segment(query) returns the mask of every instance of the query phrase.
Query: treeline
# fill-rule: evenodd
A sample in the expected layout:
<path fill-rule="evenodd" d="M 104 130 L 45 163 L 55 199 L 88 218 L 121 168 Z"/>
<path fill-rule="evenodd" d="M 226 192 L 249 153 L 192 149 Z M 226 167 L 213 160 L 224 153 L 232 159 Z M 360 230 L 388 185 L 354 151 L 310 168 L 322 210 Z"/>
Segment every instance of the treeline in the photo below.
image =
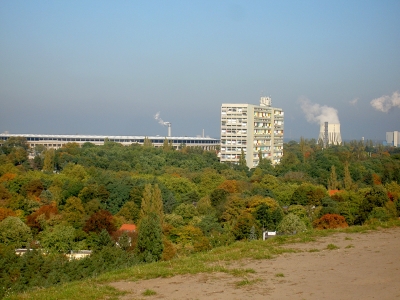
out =
<path fill-rule="evenodd" d="M 215 152 L 187 147 L 175 150 L 166 142 L 162 148 L 154 148 L 149 140 L 143 145 L 124 146 L 108 141 L 103 146 L 68 144 L 57 150 L 38 147 L 30 150 L 24 138 L 11 138 L 0 146 L 0 295 L 34 286 L 45 286 L 97 275 L 102 272 L 139 263 L 171 259 L 176 256 L 209 249 L 239 240 L 260 239 L 262 230 L 271 230 L 289 234 L 313 228 L 335 228 L 374 222 L 384 222 L 398 217 L 400 210 L 400 149 L 373 145 L 369 142 L 354 141 L 341 146 L 333 146 L 323 150 L 313 139 L 284 144 L 284 154 L 281 164 L 273 167 L 268 160 L 262 160 L 257 168 L 249 170 L 245 165 L 221 164 Z M 65 255 L 71 250 L 93 250 L 91 257 L 77 261 L 69 261 Z M 137 232 L 125 232 L 118 230 L 122 224 L 137 224 Z M 15 256 L 14 248 L 34 249 L 23 256 Z M 28 160 L 28 154 L 35 157 Z"/>

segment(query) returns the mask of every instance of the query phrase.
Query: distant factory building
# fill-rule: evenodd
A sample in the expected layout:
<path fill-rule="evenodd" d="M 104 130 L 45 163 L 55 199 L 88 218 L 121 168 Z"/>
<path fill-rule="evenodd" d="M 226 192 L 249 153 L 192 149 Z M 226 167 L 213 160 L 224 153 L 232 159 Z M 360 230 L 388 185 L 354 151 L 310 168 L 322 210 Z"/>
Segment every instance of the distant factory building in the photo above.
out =
<path fill-rule="evenodd" d="M 176 150 L 183 146 L 192 147 L 199 147 L 205 150 L 217 150 L 220 144 L 220 140 L 207 137 L 181 137 L 141 136 L 107 136 L 85 135 L 54 135 L 32 134 L 16 134 L 2 133 L 0 136 L 0 143 L 7 140 L 11 137 L 25 137 L 31 148 L 33 148 L 37 145 L 42 145 L 48 148 L 52 148 L 57 149 L 68 143 L 75 143 L 82 145 L 88 142 L 97 145 L 103 145 L 106 140 L 124 145 L 139 144 L 143 144 L 146 138 L 150 140 L 154 147 L 162 147 L 164 144 L 165 138 Z"/>
<path fill-rule="evenodd" d="M 400 132 L 398 131 L 395 131 L 391 132 L 386 132 L 386 141 L 387 145 L 398 147 L 400 146 Z"/>
<path fill-rule="evenodd" d="M 244 104 L 234 104 L 230 103 L 222 104 L 221 109 L 221 141 L 220 162 L 227 162 L 238 163 L 240 159 L 242 151 L 244 152 L 247 167 L 252 168 L 256 167 L 259 163 L 259 154 L 262 158 L 270 159 L 273 165 L 278 164 L 283 156 L 284 113 L 282 109 L 271 107 L 271 97 L 261 97 L 260 101 L 260 105 Z"/>
<path fill-rule="evenodd" d="M 320 125 L 320 131 L 319 135 L 318 140 L 323 142 L 324 147 L 326 147 L 329 145 L 340 145 L 342 144 L 342 140 L 340 130 L 340 124 L 338 123 L 334 124 L 326 122 L 325 122 Z"/>

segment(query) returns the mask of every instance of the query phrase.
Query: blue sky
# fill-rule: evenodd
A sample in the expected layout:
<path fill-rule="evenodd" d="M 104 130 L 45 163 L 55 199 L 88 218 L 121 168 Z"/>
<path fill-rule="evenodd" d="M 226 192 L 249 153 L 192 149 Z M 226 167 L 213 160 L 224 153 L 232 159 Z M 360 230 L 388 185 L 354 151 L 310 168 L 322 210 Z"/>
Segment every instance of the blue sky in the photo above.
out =
<path fill-rule="evenodd" d="M 318 138 L 319 124 L 310 120 L 302 107 L 307 103 L 317 109 L 335 111 L 341 124 L 342 138 L 384 140 L 386 131 L 400 130 L 400 67 L 400 1 L 188 1 L 4 1 L 0 2 L 0 132 L 58 134 L 139 135 L 166 135 L 168 130 L 153 118 L 156 113 L 165 121 L 172 123 L 172 136 L 199 136 L 204 129 L 206 135 L 219 138 L 220 124 L 220 108 L 222 103 L 247 103 L 258 104 L 260 96 L 271 96 L 273 106 L 283 108 L 285 112 L 285 138 Z"/>

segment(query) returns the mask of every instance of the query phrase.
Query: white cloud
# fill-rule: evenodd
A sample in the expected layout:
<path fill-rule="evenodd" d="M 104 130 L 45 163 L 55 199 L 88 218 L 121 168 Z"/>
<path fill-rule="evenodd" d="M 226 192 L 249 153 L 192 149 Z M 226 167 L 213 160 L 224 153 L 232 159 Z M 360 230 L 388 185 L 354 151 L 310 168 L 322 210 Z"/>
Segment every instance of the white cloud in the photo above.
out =
<path fill-rule="evenodd" d="M 350 104 L 355 106 L 357 103 L 359 99 L 360 98 L 354 98 L 353 100 L 349 101 Z"/>
<path fill-rule="evenodd" d="M 400 109 L 400 93 L 397 91 L 392 94 L 392 96 L 385 95 L 378 98 L 374 99 L 370 102 L 371 104 L 375 109 L 386 113 L 394 107 L 399 107 Z"/>

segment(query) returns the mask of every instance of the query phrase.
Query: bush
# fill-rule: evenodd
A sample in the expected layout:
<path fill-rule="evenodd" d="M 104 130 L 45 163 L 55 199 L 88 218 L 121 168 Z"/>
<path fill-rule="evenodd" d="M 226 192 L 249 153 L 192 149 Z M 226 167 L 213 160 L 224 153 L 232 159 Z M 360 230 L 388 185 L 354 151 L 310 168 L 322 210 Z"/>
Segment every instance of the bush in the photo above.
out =
<path fill-rule="evenodd" d="M 167 261 L 173 259 L 175 256 L 177 251 L 176 248 L 172 242 L 166 239 L 163 239 L 163 247 L 164 247 L 161 259 L 165 261 Z"/>
<path fill-rule="evenodd" d="M 325 214 L 320 218 L 314 221 L 313 224 L 314 228 L 319 229 L 326 229 L 343 228 L 348 227 L 348 225 L 344 217 L 340 215 L 336 214 Z"/>
<path fill-rule="evenodd" d="M 211 245 L 213 248 L 223 246 L 227 246 L 231 244 L 235 241 L 235 239 L 234 235 L 230 232 L 221 233 L 216 231 L 212 231 L 209 236 L 209 238 Z"/>
<path fill-rule="evenodd" d="M 213 247 L 212 246 L 209 239 L 208 238 L 203 236 L 203 237 L 198 238 L 193 244 L 193 246 L 195 251 L 198 252 L 209 250 Z"/>
<path fill-rule="evenodd" d="M 381 207 L 375 207 L 368 216 L 368 219 L 376 219 L 382 222 L 385 222 L 389 220 L 390 218 L 390 216 L 388 212 L 385 208 Z"/>
<path fill-rule="evenodd" d="M 278 224 L 277 230 L 279 233 L 288 234 L 297 234 L 295 233 L 306 231 L 306 226 L 304 222 L 297 216 L 291 213 L 290 213 L 284 217 L 282 221 Z"/>

